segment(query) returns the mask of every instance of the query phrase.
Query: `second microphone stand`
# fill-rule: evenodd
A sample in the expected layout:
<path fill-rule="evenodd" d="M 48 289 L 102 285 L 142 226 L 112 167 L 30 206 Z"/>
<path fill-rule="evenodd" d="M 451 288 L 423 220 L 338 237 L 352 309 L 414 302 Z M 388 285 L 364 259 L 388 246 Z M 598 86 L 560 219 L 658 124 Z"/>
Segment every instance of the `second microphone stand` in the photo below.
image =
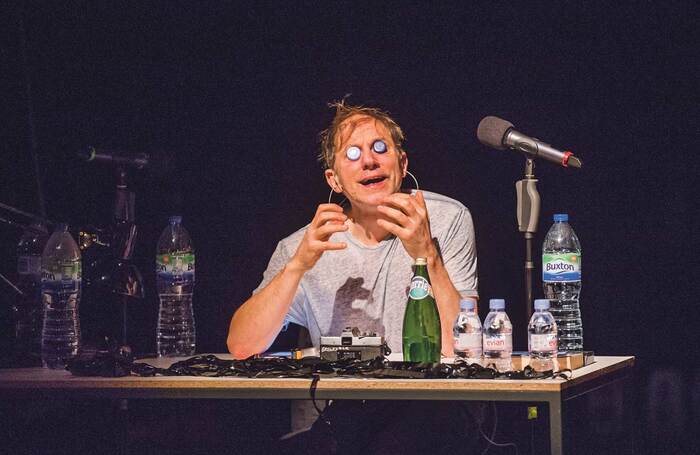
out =
<path fill-rule="evenodd" d="M 517 216 L 519 231 L 523 233 L 525 241 L 525 261 L 524 265 L 525 285 L 525 298 L 527 317 L 528 322 L 532 315 L 533 289 L 533 270 L 535 268 L 532 255 L 532 242 L 537 231 L 540 209 L 540 197 L 536 185 L 538 181 L 534 175 L 534 163 L 532 159 L 526 158 L 525 170 L 523 179 L 516 182 L 517 206 Z"/>

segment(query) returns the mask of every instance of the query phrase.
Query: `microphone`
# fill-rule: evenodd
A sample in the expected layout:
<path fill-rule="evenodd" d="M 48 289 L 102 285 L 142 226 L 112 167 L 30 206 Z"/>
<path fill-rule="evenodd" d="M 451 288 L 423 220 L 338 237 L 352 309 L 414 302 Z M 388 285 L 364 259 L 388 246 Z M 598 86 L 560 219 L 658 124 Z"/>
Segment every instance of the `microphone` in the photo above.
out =
<path fill-rule="evenodd" d="M 120 151 L 108 149 L 103 149 L 90 146 L 85 149 L 78 152 L 77 156 L 82 159 L 89 162 L 93 161 L 120 166 L 132 166 L 139 170 L 145 167 L 149 164 L 149 155 L 145 154 L 138 154 L 134 156 L 129 156 L 125 153 Z"/>
<path fill-rule="evenodd" d="M 493 116 L 487 116 L 482 119 L 479 124 L 477 130 L 477 138 L 483 144 L 499 150 L 504 150 L 507 148 L 518 150 L 523 152 L 532 158 L 542 158 L 566 167 L 581 168 L 582 164 L 581 160 L 573 155 L 572 151 L 561 151 L 535 138 L 530 137 L 515 130 L 513 124 L 500 118 Z"/>

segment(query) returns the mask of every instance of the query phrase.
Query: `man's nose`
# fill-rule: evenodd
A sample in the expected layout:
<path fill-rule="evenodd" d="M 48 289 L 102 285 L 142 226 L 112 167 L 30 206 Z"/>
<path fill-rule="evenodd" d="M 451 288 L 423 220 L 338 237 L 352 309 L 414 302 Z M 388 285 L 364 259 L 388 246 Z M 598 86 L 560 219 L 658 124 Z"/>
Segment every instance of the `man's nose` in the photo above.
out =
<path fill-rule="evenodd" d="M 377 167 L 378 163 L 376 154 L 370 149 L 366 149 L 362 151 L 360 159 L 363 169 L 373 169 Z"/>

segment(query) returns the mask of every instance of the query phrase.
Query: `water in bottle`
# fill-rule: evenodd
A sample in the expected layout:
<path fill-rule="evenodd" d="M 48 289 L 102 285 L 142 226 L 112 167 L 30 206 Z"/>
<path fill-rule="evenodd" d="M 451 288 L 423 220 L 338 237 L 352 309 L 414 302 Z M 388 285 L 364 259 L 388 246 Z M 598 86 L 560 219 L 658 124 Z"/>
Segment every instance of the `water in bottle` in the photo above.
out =
<path fill-rule="evenodd" d="M 484 366 L 488 367 L 492 366 L 500 372 L 512 371 L 512 325 L 505 311 L 505 300 L 501 299 L 491 299 L 489 302 L 490 311 L 485 319 L 483 327 L 483 346 Z"/>
<path fill-rule="evenodd" d="M 195 256 L 193 244 L 189 234 L 182 224 L 182 216 L 172 216 L 169 221 L 169 225 L 165 228 L 158 241 L 156 261 L 157 287 L 160 302 L 157 325 L 156 343 L 158 356 L 192 356 L 195 352 L 195 323 L 192 302 L 192 298 L 195 281 Z"/>
<path fill-rule="evenodd" d="M 476 310 L 476 300 L 467 298 L 460 301 L 460 312 L 457 317 L 453 330 L 454 336 L 454 349 L 455 357 L 464 359 L 467 363 L 471 364 L 475 363 L 481 365 L 482 363 L 482 325 Z"/>
<path fill-rule="evenodd" d="M 427 262 L 425 258 L 416 258 L 414 275 L 410 284 L 409 297 L 406 307 L 403 324 L 403 358 L 405 362 L 439 363 L 441 358 L 441 324 L 427 269 Z"/>
<path fill-rule="evenodd" d="M 550 310 L 557 324 L 559 349 L 565 351 L 581 351 L 583 347 L 583 331 L 579 301 L 579 295 L 581 287 L 581 249 L 579 240 L 568 222 L 568 214 L 554 214 L 554 223 L 547 233 L 543 245 L 543 254 L 542 258 L 544 294 L 551 302 Z"/>
<path fill-rule="evenodd" d="M 550 303 L 549 299 L 537 299 L 534 303 L 534 312 L 528 324 L 528 348 L 530 359 L 530 366 L 536 371 L 554 371 L 558 365 L 556 360 L 558 347 L 557 338 L 557 325 L 552 315 L 549 311 Z"/>
<path fill-rule="evenodd" d="M 68 360 L 76 356 L 78 352 L 80 339 L 79 307 L 81 288 L 81 256 L 79 248 L 70 233 L 66 224 L 59 224 L 49 239 L 43 252 L 41 260 L 42 280 L 42 302 L 44 313 L 42 328 L 41 350 L 42 362 L 45 367 L 56 369 L 64 368 Z"/>
<path fill-rule="evenodd" d="M 17 287 L 23 294 L 16 297 L 16 302 L 13 307 L 15 330 L 15 351 L 20 359 L 25 360 L 32 364 L 39 361 L 41 356 L 41 335 L 43 320 L 43 312 L 41 286 L 41 259 L 48 237 L 48 233 L 45 226 L 40 223 L 32 223 L 22 236 L 17 247 L 17 270 L 18 274 Z"/>

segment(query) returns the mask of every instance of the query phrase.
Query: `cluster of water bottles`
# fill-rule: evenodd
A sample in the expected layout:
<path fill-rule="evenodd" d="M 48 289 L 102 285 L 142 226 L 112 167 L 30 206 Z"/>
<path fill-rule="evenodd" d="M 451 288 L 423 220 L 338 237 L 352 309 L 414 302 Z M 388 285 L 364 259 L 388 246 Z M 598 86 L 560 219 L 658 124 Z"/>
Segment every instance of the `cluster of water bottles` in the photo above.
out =
<path fill-rule="evenodd" d="M 555 214 L 554 223 L 546 235 L 543 246 L 543 283 L 546 299 L 537 299 L 534 303 L 534 312 L 528 324 L 528 348 L 531 367 L 537 371 L 556 370 L 557 351 L 582 351 L 582 325 L 578 299 L 581 286 L 581 252 L 579 240 L 570 225 L 566 214 Z M 464 359 L 469 363 L 475 363 L 485 366 L 493 366 L 499 371 L 512 371 L 512 324 L 505 310 L 505 300 L 492 298 L 489 302 L 489 312 L 482 325 L 476 310 L 476 302 L 472 299 L 461 300 L 461 309 L 454 326 L 455 355 Z"/>
<path fill-rule="evenodd" d="M 21 354 L 29 358 L 40 357 L 43 365 L 48 368 L 64 368 L 67 362 L 77 355 L 80 345 L 80 329 L 79 306 L 81 296 L 82 276 L 81 253 L 66 224 L 58 224 L 50 238 L 43 225 L 35 224 L 23 235 L 18 245 L 18 288 L 22 293 L 20 300 L 14 307 L 16 344 Z M 181 223 L 181 217 L 171 217 L 158 242 L 156 256 L 157 289 L 160 301 L 156 337 L 156 348 L 159 356 L 193 356 L 195 349 L 195 326 L 192 303 L 195 274 L 195 256 L 191 238 Z"/>

